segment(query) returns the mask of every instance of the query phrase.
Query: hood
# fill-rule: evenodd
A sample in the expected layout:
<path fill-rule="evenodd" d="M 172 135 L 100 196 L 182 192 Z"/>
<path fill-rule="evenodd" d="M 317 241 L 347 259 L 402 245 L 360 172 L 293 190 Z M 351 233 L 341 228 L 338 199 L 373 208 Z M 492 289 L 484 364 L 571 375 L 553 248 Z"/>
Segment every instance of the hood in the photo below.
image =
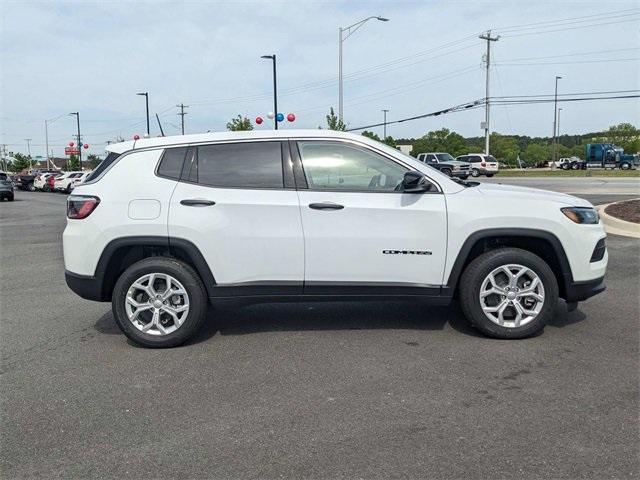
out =
<path fill-rule="evenodd" d="M 503 196 L 508 200 L 513 200 L 518 198 L 537 199 L 557 202 L 568 206 L 593 207 L 591 203 L 586 200 L 570 195 L 541 189 L 501 184 L 485 183 L 481 183 L 477 188 L 480 193 L 495 196 Z"/>

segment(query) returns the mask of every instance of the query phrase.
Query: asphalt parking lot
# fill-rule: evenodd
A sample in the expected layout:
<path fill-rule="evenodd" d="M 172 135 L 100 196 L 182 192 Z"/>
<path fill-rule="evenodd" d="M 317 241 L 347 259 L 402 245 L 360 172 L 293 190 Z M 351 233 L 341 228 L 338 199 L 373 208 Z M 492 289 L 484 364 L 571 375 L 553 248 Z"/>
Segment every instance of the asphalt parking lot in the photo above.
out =
<path fill-rule="evenodd" d="M 114 323 L 109 305 L 78 299 L 64 284 L 61 241 L 65 195 L 19 192 L 14 203 L 0 203 L 0 313 L 2 429 L 0 476 L 4 478 L 602 478 L 630 478 L 640 475 L 638 451 L 640 276 L 640 240 L 609 236 L 608 290 L 569 313 L 559 304 L 556 318 L 541 336 L 521 341 L 500 341 L 483 338 L 467 327 L 458 308 L 430 308 L 405 302 L 366 304 L 330 303 L 273 304 L 211 309 L 207 328 L 190 345 L 170 350 L 147 350 L 129 344 Z M 624 198 L 605 192 L 580 194 L 596 204 Z"/>

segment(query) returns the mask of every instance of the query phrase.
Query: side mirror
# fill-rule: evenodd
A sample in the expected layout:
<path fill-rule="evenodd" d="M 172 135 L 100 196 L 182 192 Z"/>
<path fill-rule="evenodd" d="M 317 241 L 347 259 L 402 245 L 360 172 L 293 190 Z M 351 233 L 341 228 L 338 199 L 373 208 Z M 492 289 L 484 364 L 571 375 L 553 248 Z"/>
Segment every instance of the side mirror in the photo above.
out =
<path fill-rule="evenodd" d="M 422 193 L 430 191 L 434 187 L 428 180 L 425 175 L 417 171 L 409 171 L 404 174 L 402 185 L 402 191 L 406 193 Z"/>

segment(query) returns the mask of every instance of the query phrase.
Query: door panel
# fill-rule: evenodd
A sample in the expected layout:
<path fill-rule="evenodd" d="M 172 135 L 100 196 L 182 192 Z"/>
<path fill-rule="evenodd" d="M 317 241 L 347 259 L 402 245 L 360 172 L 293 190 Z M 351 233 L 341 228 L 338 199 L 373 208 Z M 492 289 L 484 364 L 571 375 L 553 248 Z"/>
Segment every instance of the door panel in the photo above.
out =
<path fill-rule="evenodd" d="M 441 286 L 446 255 L 447 225 L 445 197 L 442 193 L 412 194 L 396 191 L 407 168 L 380 154 L 362 147 L 338 142 L 302 141 L 297 143 L 295 161 L 301 163 L 309 188 L 298 190 L 305 244 L 305 292 L 311 293 L 310 287 L 337 285 L 362 286 L 387 286 L 390 292 L 398 293 L 397 288 L 421 286 Z"/>
<path fill-rule="evenodd" d="M 298 198 L 296 190 L 284 188 L 280 142 L 241 142 L 232 144 L 207 145 L 195 148 L 191 156 L 187 155 L 182 173 L 183 180 L 178 183 L 171 198 L 169 216 L 169 236 L 186 239 L 198 246 L 213 274 L 220 292 L 232 295 L 271 293 L 301 294 L 304 275 L 304 245 Z M 290 165 L 286 148 L 286 164 Z"/>
<path fill-rule="evenodd" d="M 301 209 L 305 240 L 305 285 L 319 282 L 376 283 L 394 284 L 441 285 L 446 254 L 447 218 L 443 194 L 360 193 L 299 191 Z M 314 209 L 308 206 L 317 203 L 331 203 L 343 206 L 342 209 Z"/>

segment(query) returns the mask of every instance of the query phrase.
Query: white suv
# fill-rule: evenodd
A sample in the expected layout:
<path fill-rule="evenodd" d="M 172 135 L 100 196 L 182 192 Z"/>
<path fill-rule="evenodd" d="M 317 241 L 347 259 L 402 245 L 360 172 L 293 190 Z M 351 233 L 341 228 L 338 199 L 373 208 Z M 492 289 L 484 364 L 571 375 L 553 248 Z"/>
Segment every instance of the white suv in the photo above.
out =
<path fill-rule="evenodd" d="M 472 154 L 463 155 L 456 157 L 457 161 L 471 163 L 471 174 L 473 177 L 477 177 L 481 175 L 485 175 L 488 177 L 492 177 L 499 172 L 499 163 L 493 156 L 482 154 Z"/>
<path fill-rule="evenodd" d="M 523 338 L 540 331 L 553 316 L 559 296 L 571 307 L 603 290 L 607 257 L 605 233 L 590 202 L 568 195 L 518 187 L 472 183 L 452 179 L 393 148 L 359 135 L 324 130 L 220 133 L 147 139 L 108 145 L 109 155 L 67 200 L 67 225 L 63 235 L 66 284 L 85 299 L 111 301 L 115 318 L 123 332 L 136 343 L 152 347 L 177 346 L 192 336 L 203 322 L 208 304 L 231 297 L 256 301 L 333 298 L 347 301 L 398 298 L 436 305 L 448 305 L 456 292 L 467 320 L 487 335 L 503 338 Z M 416 306 L 416 315 L 428 315 L 428 310 Z M 471 204 L 483 204 L 483 209 L 468 209 Z"/>

